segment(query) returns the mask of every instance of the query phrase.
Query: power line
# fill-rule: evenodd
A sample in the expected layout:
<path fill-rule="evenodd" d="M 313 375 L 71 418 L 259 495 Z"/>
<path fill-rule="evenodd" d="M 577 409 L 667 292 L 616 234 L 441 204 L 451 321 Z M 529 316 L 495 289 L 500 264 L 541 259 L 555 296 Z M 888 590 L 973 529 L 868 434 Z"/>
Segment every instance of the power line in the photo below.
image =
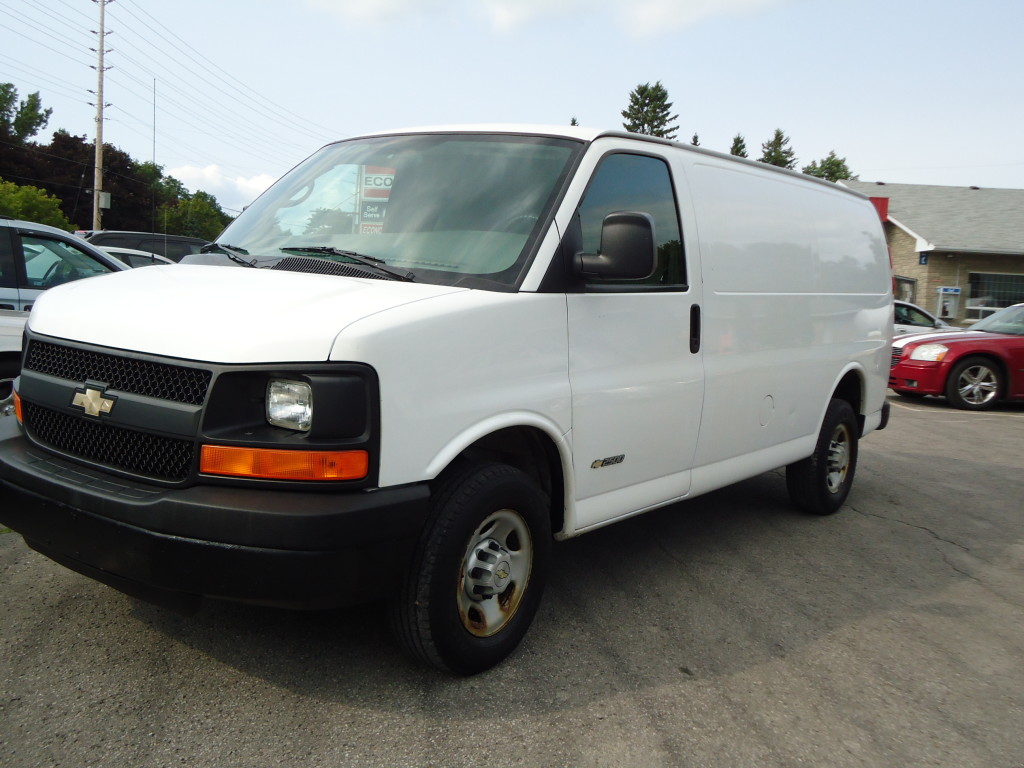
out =
<path fill-rule="evenodd" d="M 340 138 L 337 131 L 306 119 L 292 119 L 293 111 L 278 104 L 218 66 L 133 0 L 119 0 L 107 10 L 107 26 L 114 49 L 108 61 L 118 64 L 107 77 L 111 112 L 105 119 L 140 137 L 148 126 L 169 154 L 183 156 L 180 165 L 210 165 L 244 178 L 267 172 L 264 167 L 243 169 L 223 162 L 219 156 L 208 162 L 204 157 L 209 151 L 199 150 L 181 138 L 190 131 L 257 155 L 263 167 L 268 160 L 286 170 L 322 144 Z M 0 6 L 8 11 L 0 25 L 41 51 L 52 51 L 83 70 L 95 67 L 83 61 L 91 35 L 83 30 L 96 29 L 93 15 L 81 12 L 78 1 L 50 0 L 47 5 L 0 0 Z M 45 53 L 30 71 L 11 63 L 24 81 L 49 83 L 54 93 L 81 104 L 90 104 L 87 89 L 47 70 L 46 63 L 60 64 Z M 149 92 L 149 84 L 140 79 L 148 74 L 162 84 L 159 103 Z M 153 103 L 153 121 L 138 119 L 142 113 L 131 101 Z M 157 131 L 157 107 L 163 117 Z M 166 125 L 178 126 L 179 130 L 167 130 Z"/>
<path fill-rule="evenodd" d="M 22 23 L 43 34 L 49 39 L 55 38 L 68 44 L 74 47 L 79 45 L 79 43 L 47 26 L 39 27 L 34 20 L 29 18 L 24 14 L 14 9 L 6 2 L 0 2 L 0 6 L 4 6 L 10 10 L 11 14 L 8 18 L 14 21 Z M 36 10 L 45 12 L 45 9 L 36 7 Z"/>
<path fill-rule="evenodd" d="M 249 144 L 257 151 L 265 151 L 267 146 L 279 147 L 286 144 L 300 149 L 301 145 L 282 139 L 280 136 L 262 131 L 238 117 L 238 123 L 232 125 L 233 137 L 237 139 L 240 132 L 259 145 Z M 161 98 L 161 102 L 166 102 L 178 108 L 179 112 L 172 116 L 177 120 L 188 123 L 210 137 L 223 140 L 223 134 L 210 133 L 185 116 L 190 114 L 190 105 L 165 94 Z M 207 112 L 211 109 L 191 98 L 189 94 L 176 86 L 165 81 L 160 81 L 165 86 L 193 105 L 198 112 Z M 116 70 L 112 78 L 116 82 L 119 77 L 125 77 L 144 87 L 149 86 L 123 69 Z M 149 99 L 133 91 L 122 83 L 122 86 L 144 101 Z M 130 56 L 120 53 L 121 57 L 138 65 Z"/>
<path fill-rule="evenodd" d="M 0 27 L 7 29 L 17 35 L 23 35 L 34 44 L 58 54 L 68 59 L 81 66 L 85 67 L 92 66 L 71 56 L 64 52 L 43 43 L 5 24 L 0 23 Z"/>
<path fill-rule="evenodd" d="M 260 124 L 232 114 L 222 107 L 207 107 L 173 84 L 165 81 L 165 85 L 185 101 L 165 94 L 160 105 L 163 112 L 177 124 L 183 124 L 208 137 L 223 141 L 223 134 L 209 130 L 208 125 L 191 118 L 194 113 L 215 110 L 218 115 L 226 115 L 231 119 L 232 135 L 235 145 L 240 144 L 263 157 L 267 156 L 268 148 L 272 148 L 274 156 L 281 147 L 291 147 L 300 158 L 306 154 L 307 146 L 260 128 Z M 108 78 L 117 86 L 141 101 L 148 101 L 150 96 L 141 94 L 122 80 L 126 79 L 145 87 L 149 86 L 130 73 L 132 68 L 118 67 Z M 162 132 L 162 140 L 184 149 L 191 154 L 200 156 L 204 153 Z M 90 103 L 85 96 L 86 89 L 74 94 L 60 85 L 55 85 L 63 95 L 85 104 Z M 127 60 L 141 70 L 151 72 L 149 68 L 126 53 L 117 50 L 115 58 Z M 43 47 L 50 48 L 29 34 L 24 34 L 24 38 Z M 234 167 L 233 170 L 244 176 L 253 172 Z M 25 19 L 26 25 L 33 29 L 40 29 L 30 21 Z M 84 68 L 84 63 L 71 57 L 67 57 Z M 165 104 L 170 104 L 176 111 L 169 113 Z M 35 71 L 34 75 L 45 78 L 41 71 Z M 228 167 L 218 160 L 216 164 L 221 167 Z M 123 110 L 126 116 L 132 115 L 130 111 Z"/>
<path fill-rule="evenodd" d="M 57 22 L 82 35 L 91 40 L 91 34 L 84 30 L 80 26 L 68 21 L 66 17 L 61 16 L 42 6 L 35 6 L 34 10 L 42 13 Z"/>
<path fill-rule="evenodd" d="M 95 23 L 95 19 L 91 16 L 82 11 L 77 7 L 73 5 L 66 0 L 55 0 L 58 2 L 74 13 L 75 13 L 82 17 L 84 21 L 91 25 Z"/>
<path fill-rule="evenodd" d="M 201 54 L 190 48 L 186 51 L 170 43 L 178 51 L 178 57 L 173 57 L 160 46 L 126 23 L 123 17 L 113 14 L 123 26 L 132 30 L 134 34 L 182 69 L 186 71 L 245 110 L 255 113 L 261 121 L 277 123 L 290 131 L 303 133 L 322 142 L 326 141 L 324 135 L 308 128 L 306 124 L 293 122 L 277 116 L 282 112 L 288 112 L 285 108 L 268 101 L 274 109 L 270 112 L 260 111 L 254 107 L 251 100 L 241 95 L 237 89 L 229 87 L 223 79 L 211 79 L 208 73 L 199 72 L 189 64 L 190 59 L 197 57 L 207 61 L 213 69 L 224 74 L 222 70 Z M 154 34 L 161 34 L 147 22 L 134 13 L 127 4 L 123 4 L 122 10 L 128 13 Z M 187 45 L 180 37 L 163 27 L 167 34 Z M 223 104 L 219 104 L 218 111 L 227 111 Z"/>
<path fill-rule="evenodd" d="M 242 81 L 228 73 L 200 52 L 195 50 L 185 41 L 139 6 L 138 10 L 166 32 L 193 51 L 194 55 L 204 61 L 227 78 L 233 80 L 242 88 L 277 112 L 287 112 L 291 111 L 274 102 L 258 91 L 250 87 Z M 318 136 L 323 140 L 330 140 L 338 138 L 337 131 L 309 120 L 304 120 L 305 126 L 296 126 L 290 123 L 288 128 L 303 128 L 307 125 L 314 126 L 322 131 L 322 135 L 311 131 L 307 133 Z M 132 6 L 132 0 L 122 0 L 122 5 Z M 126 11 L 133 14 L 130 7 L 126 7 Z M 153 29 L 147 24 L 148 29 Z M 325 135 L 328 139 L 322 139 Z"/>
<path fill-rule="evenodd" d="M 62 94 L 70 98 L 83 98 L 83 92 L 73 92 L 73 86 L 66 81 L 59 81 L 44 75 L 37 70 L 27 68 L 22 66 L 15 60 L 0 53 L 0 59 L 6 59 L 5 66 L 12 69 L 25 73 L 24 77 L 32 78 L 24 81 L 44 89 L 50 88 L 65 92 Z M 43 81 L 44 85 L 39 85 L 38 81 Z"/>

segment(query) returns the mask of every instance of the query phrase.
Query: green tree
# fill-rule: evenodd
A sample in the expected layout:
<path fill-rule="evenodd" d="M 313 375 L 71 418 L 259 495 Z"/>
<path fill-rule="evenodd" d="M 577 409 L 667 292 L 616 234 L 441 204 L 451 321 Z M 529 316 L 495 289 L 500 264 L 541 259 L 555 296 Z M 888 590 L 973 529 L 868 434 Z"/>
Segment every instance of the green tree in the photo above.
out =
<path fill-rule="evenodd" d="M 653 86 L 649 83 L 638 85 L 630 94 L 628 107 L 620 113 L 627 120 L 622 125 L 627 131 L 670 139 L 674 139 L 678 128 L 672 125 L 679 116 L 671 114 L 672 103 L 668 101 L 668 93 L 659 80 Z"/>
<path fill-rule="evenodd" d="M 72 226 L 61 210 L 61 201 L 37 187 L 17 184 L 0 179 L 0 214 L 17 219 L 41 223 L 71 231 Z"/>
<path fill-rule="evenodd" d="M 11 83 L 0 83 L 0 139 L 9 140 L 13 139 L 18 143 L 23 143 L 46 127 L 53 109 L 42 109 L 42 102 L 38 92 L 30 94 L 23 100 L 19 102 L 17 88 Z"/>
<path fill-rule="evenodd" d="M 321 208 L 313 211 L 310 215 L 303 234 L 310 235 L 342 233 L 347 234 L 356 232 L 356 218 L 355 214 L 330 208 Z"/>
<path fill-rule="evenodd" d="M 696 146 L 700 146 L 700 144 L 699 137 L 697 133 L 694 133 L 691 140 L 691 145 Z"/>
<path fill-rule="evenodd" d="M 803 173 L 834 182 L 847 179 L 857 180 L 857 176 L 852 174 L 844 158 L 839 158 L 833 149 L 828 156 L 820 161 L 813 161 L 802 169 Z"/>
<path fill-rule="evenodd" d="M 573 116 L 570 121 L 570 126 L 579 126 L 578 119 L 574 116 Z"/>
<path fill-rule="evenodd" d="M 31 184 L 57 199 L 65 218 L 60 226 L 72 221 L 72 228 L 87 228 L 91 219 L 94 142 L 83 136 L 73 136 L 63 129 L 55 131 L 49 145 L 27 141 L 48 123 L 53 110 L 43 108 L 38 92 L 19 102 L 17 89 L 11 83 L 0 83 L 0 170 L 7 181 L 17 184 Z M 164 175 L 162 167 L 151 162 L 138 162 L 126 153 L 109 144 L 104 144 L 103 190 L 111 195 L 111 208 L 104 211 L 102 225 L 108 229 L 179 232 L 164 229 L 157 214 L 167 212 L 170 219 L 182 227 L 219 232 L 227 218 L 214 198 L 206 193 L 191 195 L 178 179 Z M 175 212 L 179 204 L 194 199 L 192 205 Z"/>
<path fill-rule="evenodd" d="M 214 196 L 202 191 L 197 192 L 172 204 L 162 206 L 158 212 L 158 221 L 164 233 L 199 237 L 213 241 L 231 219 L 220 207 Z"/>
<path fill-rule="evenodd" d="M 769 141 L 762 144 L 763 155 L 758 161 L 783 168 L 791 169 L 795 167 L 797 162 L 794 151 L 788 147 L 790 140 L 781 129 L 776 129 L 773 136 Z"/>
<path fill-rule="evenodd" d="M 748 156 L 744 137 L 738 133 L 734 138 L 730 150 L 730 154 L 738 157 L 747 158 Z"/>

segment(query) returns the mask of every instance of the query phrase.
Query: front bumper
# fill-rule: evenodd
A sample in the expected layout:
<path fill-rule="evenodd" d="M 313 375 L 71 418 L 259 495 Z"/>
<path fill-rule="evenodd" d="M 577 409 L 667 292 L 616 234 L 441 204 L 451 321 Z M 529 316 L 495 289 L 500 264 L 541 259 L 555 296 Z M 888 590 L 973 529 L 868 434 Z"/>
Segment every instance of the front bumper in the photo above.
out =
<path fill-rule="evenodd" d="M 944 393 L 947 367 L 941 363 L 926 361 L 918 361 L 902 360 L 890 370 L 888 387 L 896 391 L 914 392 L 922 394 L 939 395 Z"/>
<path fill-rule="evenodd" d="M 425 483 L 375 491 L 309 492 L 198 485 L 180 490 L 134 483 L 54 457 L 28 443 L 13 418 L 0 418 L 0 522 L 22 535 L 31 547 L 66 566 L 137 597 L 187 610 L 206 597 L 294 608 L 326 608 L 382 598 L 394 589 L 405 572 L 429 508 L 429 490 Z"/>

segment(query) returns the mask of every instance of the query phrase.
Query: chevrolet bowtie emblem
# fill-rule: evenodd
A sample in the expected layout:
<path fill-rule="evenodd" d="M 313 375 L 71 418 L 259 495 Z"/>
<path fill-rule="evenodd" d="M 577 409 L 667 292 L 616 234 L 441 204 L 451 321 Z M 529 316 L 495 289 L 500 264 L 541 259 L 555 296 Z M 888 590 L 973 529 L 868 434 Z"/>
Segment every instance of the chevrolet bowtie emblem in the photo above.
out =
<path fill-rule="evenodd" d="M 102 390 L 86 387 L 84 391 L 80 390 L 76 391 L 71 405 L 83 408 L 87 416 L 98 417 L 101 413 L 109 414 L 117 398 L 105 398 Z"/>

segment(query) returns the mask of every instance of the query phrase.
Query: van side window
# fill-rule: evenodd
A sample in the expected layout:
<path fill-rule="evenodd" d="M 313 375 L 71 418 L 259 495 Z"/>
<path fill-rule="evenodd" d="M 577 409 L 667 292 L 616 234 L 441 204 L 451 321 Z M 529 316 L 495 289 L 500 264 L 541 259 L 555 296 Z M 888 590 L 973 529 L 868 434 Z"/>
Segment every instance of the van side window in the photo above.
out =
<path fill-rule="evenodd" d="M 609 213 L 620 211 L 636 211 L 650 214 L 654 218 L 658 258 L 654 272 L 649 278 L 639 281 L 616 281 L 600 280 L 602 284 L 673 286 L 686 286 L 686 276 L 678 213 L 669 169 L 664 160 L 649 156 L 620 153 L 607 156 L 596 171 L 578 211 L 582 232 L 584 253 L 599 253 L 602 222 Z"/>

